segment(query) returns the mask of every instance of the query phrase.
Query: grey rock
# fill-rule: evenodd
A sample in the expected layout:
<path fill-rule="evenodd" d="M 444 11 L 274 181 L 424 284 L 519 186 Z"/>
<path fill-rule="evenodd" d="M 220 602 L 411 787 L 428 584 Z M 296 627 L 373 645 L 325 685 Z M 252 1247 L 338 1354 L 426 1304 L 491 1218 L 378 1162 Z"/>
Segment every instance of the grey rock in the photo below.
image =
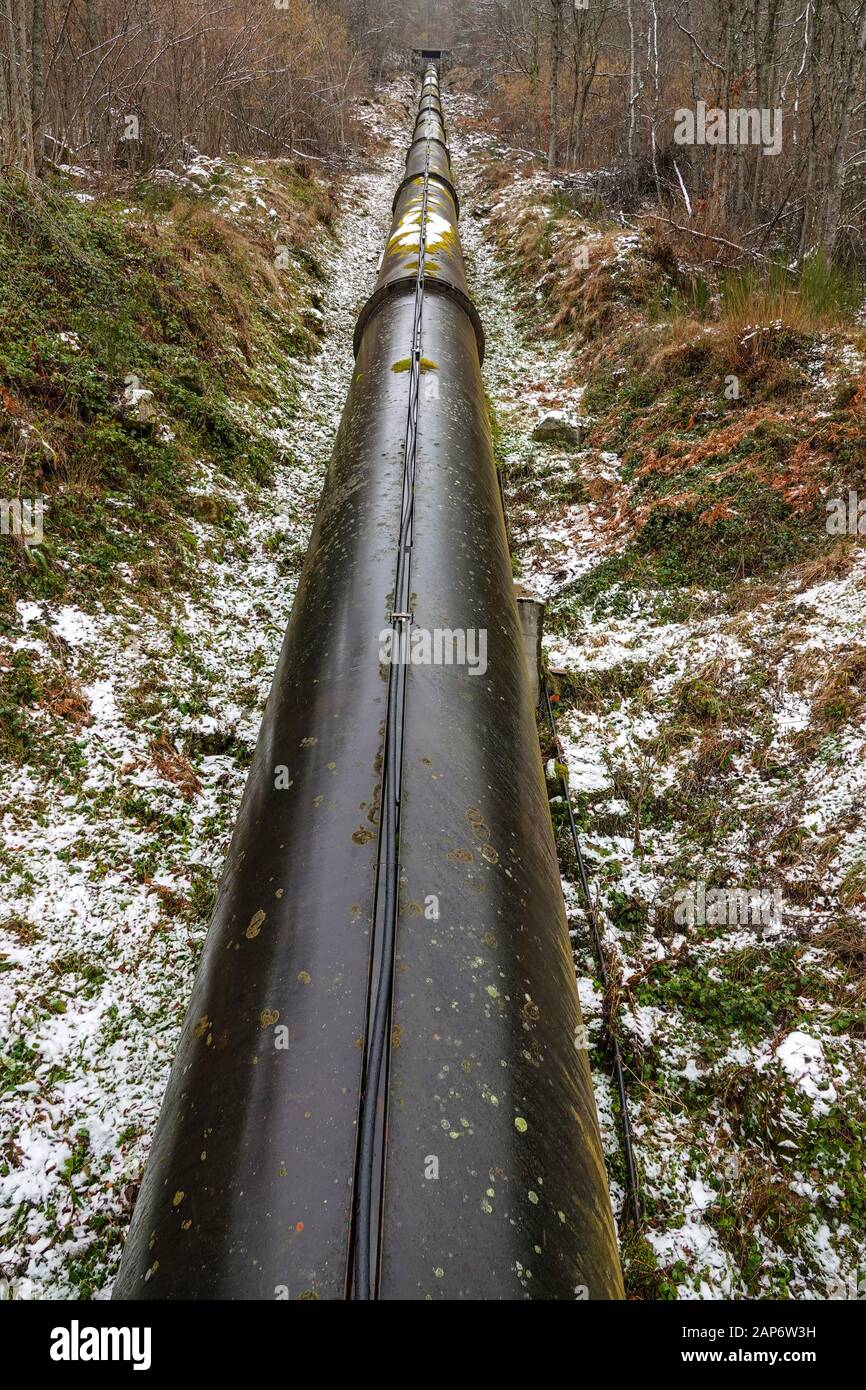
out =
<path fill-rule="evenodd" d="M 576 446 L 580 444 L 580 423 L 566 417 L 558 412 L 551 412 L 546 415 L 533 430 L 533 439 L 540 442 L 558 443 Z"/>

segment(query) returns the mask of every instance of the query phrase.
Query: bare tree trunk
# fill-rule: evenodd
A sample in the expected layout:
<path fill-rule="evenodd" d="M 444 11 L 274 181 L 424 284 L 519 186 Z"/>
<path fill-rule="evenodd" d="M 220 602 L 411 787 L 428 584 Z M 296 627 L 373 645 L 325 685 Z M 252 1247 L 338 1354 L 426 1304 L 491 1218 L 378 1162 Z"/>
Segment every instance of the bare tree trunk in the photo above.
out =
<path fill-rule="evenodd" d="M 561 12 L 563 0 L 550 0 L 550 77 L 549 100 L 549 132 L 548 165 L 549 173 L 553 173 L 557 165 L 558 145 L 559 72 L 562 53 Z"/>
<path fill-rule="evenodd" d="M 732 58 L 733 28 L 729 13 L 725 12 L 724 22 L 725 32 L 725 44 L 723 106 L 727 113 L 731 106 L 731 89 L 730 78 Z M 739 174 L 737 200 L 737 213 L 742 214 L 741 200 L 743 187 L 742 174 L 742 166 L 745 149 L 735 146 L 734 157 L 736 161 Z M 713 184 L 714 197 L 718 197 L 722 176 L 722 147 L 718 146 L 716 150 L 714 165 Z"/>
<path fill-rule="evenodd" d="M 32 105 L 29 65 L 29 50 L 26 17 L 26 0 L 18 0 L 19 60 L 20 88 L 23 129 L 23 171 L 31 177 L 35 171 L 33 148 Z"/>
<path fill-rule="evenodd" d="M 808 57 L 811 92 L 809 120 L 809 143 L 801 225 L 797 259 L 800 264 L 806 257 L 812 232 L 818 161 L 818 146 L 823 123 L 823 96 L 820 69 L 822 34 L 820 11 L 816 5 L 811 34 L 807 39 L 808 51 L 803 54 L 803 67 Z M 809 15 L 807 10 L 806 21 L 808 25 Z"/>
<path fill-rule="evenodd" d="M 534 142 L 538 137 L 539 105 L 540 40 L 539 31 L 539 13 L 537 4 L 533 3 L 531 7 L 531 21 L 528 74 L 531 97 L 532 126 L 532 138 Z"/>
<path fill-rule="evenodd" d="M 635 143 L 636 109 L 638 94 L 636 83 L 636 39 L 632 6 L 632 0 L 627 0 L 627 18 L 629 34 L 629 101 L 627 147 L 629 169 L 633 171 L 635 155 L 634 151 Z"/>
<path fill-rule="evenodd" d="M 768 108 L 772 99 L 771 74 L 775 58 L 776 32 L 780 0 L 767 0 L 767 24 L 762 41 L 760 23 L 760 0 L 755 0 L 754 11 L 754 33 L 757 107 L 762 110 Z M 760 151 L 755 160 L 752 190 L 752 217 L 757 219 L 760 211 L 765 161 Z"/>
<path fill-rule="evenodd" d="M 657 200 L 661 201 L 661 186 L 658 166 L 657 149 L 657 132 L 659 117 L 660 78 L 658 36 L 658 18 L 655 0 L 650 0 L 650 14 L 648 24 L 648 48 L 653 84 L 653 92 L 651 122 L 651 148 L 653 173 Z"/>
<path fill-rule="evenodd" d="M 832 256 L 838 236 L 845 182 L 846 154 L 854 108 L 863 69 L 863 57 L 866 50 L 866 4 L 861 4 L 859 16 L 859 28 L 854 47 L 849 57 L 845 84 L 842 99 L 841 115 L 831 156 L 829 182 L 824 221 L 822 243 L 828 255 Z"/>
<path fill-rule="evenodd" d="M 8 113 L 8 133 L 3 157 L 6 167 L 23 170 L 26 165 L 26 153 L 25 130 L 27 119 L 21 81 L 21 66 L 23 55 L 19 52 L 20 35 L 11 0 L 2 0 L 3 10 L 3 22 L 6 38 L 6 60 L 5 69 L 6 105 Z"/>
<path fill-rule="evenodd" d="M 44 93 L 44 0 L 33 0 L 32 7 L 31 41 L 32 59 L 31 120 L 32 141 L 35 173 L 40 173 L 43 161 L 43 115 Z"/>

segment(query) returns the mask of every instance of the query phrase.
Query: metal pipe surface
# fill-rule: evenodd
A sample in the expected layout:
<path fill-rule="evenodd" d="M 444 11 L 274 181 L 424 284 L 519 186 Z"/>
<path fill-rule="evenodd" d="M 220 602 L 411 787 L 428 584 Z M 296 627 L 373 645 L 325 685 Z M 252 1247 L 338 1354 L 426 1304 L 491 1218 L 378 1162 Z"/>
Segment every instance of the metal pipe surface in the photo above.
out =
<path fill-rule="evenodd" d="M 113 1296 L 122 1299 L 618 1299 L 623 1290 L 589 1067 L 582 1037 L 574 968 L 515 599 L 481 372 L 483 331 L 467 285 L 434 68 L 425 75 L 424 96 L 380 273 L 356 330 L 356 367 Z M 372 1016 L 384 1007 L 388 1024 L 375 1094 L 371 1094 Z M 382 921 L 389 874 L 395 885 L 392 949 Z M 401 650 L 406 660 L 396 708 L 392 667 Z M 372 1220 L 359 1237 L 360 1192 L 366 1191 Z M 404 581 L 406 611 L 394 611 Z"/>

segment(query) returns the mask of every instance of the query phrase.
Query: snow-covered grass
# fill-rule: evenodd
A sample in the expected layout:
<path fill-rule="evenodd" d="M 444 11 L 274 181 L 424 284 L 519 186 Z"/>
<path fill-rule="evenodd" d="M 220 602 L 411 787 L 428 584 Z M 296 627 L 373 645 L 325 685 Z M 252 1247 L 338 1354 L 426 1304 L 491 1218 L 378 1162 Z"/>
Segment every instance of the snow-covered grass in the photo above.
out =
<path fill-rule="evenodd" d="M 352 333 L 358 309 L 374 280 L 406 141 L 397 90 L 366 111 L 380 148 L 360 172 L 341 178 L 335 240 L 315 252 L 325 279 L 317 353 L 256 363 L 258 377 L 273 381 L 276 406 L 237 399 L 229 407 L 242 435 L 275 446 L 278 459 L 270 485 L 257 488 L 200 461 L 188 488 L 197 505 L 184 530 L 195 579 L 143 609 L 140 586 L 123 567 L 104 602 L 85 589 L 61 599 L 20 600 L 0 635 L 0 662 L 15 666 L 25 703 L 25 754 L 3 767 L 0 792 L 3 838 L 0 896 L 0 1029 L 3 1039 L 0 1114 L 0 1276 L 17 1297 L 107 1296 L 190 991 L 191 984 L 353 366 Z M 262 186 L 252 169 L 215 171 L 234 188 L 218 211 L 226 217 L 251 215 Z M 201 179 L 216 172 L 197 168 L 185 176 Z"/>
<path fill-rule="evenodd" d="M 614 979 L 645 1206 L 641 1232 L 621 1231 L 628 1281 L 636 1297 L 849 1297 L 864 1281 L 864 1137 L 866 662 L 862 642 L 866 561 L 854 540 L 826 553 L 817 543 L 822 499 L 812 453 L 856 469 L 851 439 L 863 363 L 860 346 L 823 338 L 787 345 L 803 371 L 782 381 L 797 407 L 760 405 L 732 430 L 723 403 L 686 381 L 685 364 L 719 349 L 709 325 L 660 321 L 646 242 L 611 209 L 585 215 L 540 173 L 516 179 L 478 103 L 449 97 L 446 110 L 463 206 L 461 235 L 487 334 L 486 382 L 520 578 L 548 599 L 547 659 L 557 675 L 563 750 Z M 190 515 L 147 514 L 122 486 L 99 499 L 99 526 L 68 527 L 49 554 L 47 573 L 0 621 L 2 881 L 0 885 L 0 1276 L 18 1297 L 107 1296 L 179 1030 L 349 378 L 354 318 L 373 281 L 406 142 L 398 90 L 361 110 L 380 153 L 342 184 L 334 240 L 298 247 L 285 224 L 301 186 L 276 206 L 265 170 L 195 161 L 163 182 L 198 202 L 189 220 L 193 258 L 233 226 L 288 249 L 298 351 L 247 350 L 261 392 L 229 396 L 212 420 L 269 467 L 224 467 L 175 438 L 179 414 L 140 424 L 166 488 L 176 462 Z M 711 547 L 709 530 L 676 513 L 677 566 L 664 573 L 645 529 L 680 456 L 696 467 L 711 430 L 724 467 L 745 438 L 764 441 L 758 464 L 789 494 L 810 498 L 769 573 L 725 572 L 744 526 Z M 602 1026 L 604 1012 L 577 890 L 568 873 L 564 881 L 615 1211 L 623 1208 L 623 1164 Z M 62 367 L 85 389 L 92 362 L 85 319 L 40 342 L 43 382 Z M 46 422 L 3 396 L 4 429 L 26 457 L 53 455 Z M 502 252 L 507 227 L 519 228 L 520 254 L 541 267 L 527 294 Z M 131 384 L 120 412 L 167 399 L 168 373 Z M 768 894 L 766 920 L 741 919 L 726 893 L 753 888 Z M 158 188 L 151 210 L 125 206 L 117 215 L 168 237 Z M 579 442 L 531 437 L 549 416 L 582 430 Z M 587 308 L 598 349 L 547 329 L 578 330 Z M 594 258 L 589 290 L 571 263 L 587 243 Z M 728 345 L 753 365 L 755 392 L 763 389 L 753 342 Z M 654 373 L 636 381 L 629 329 Z M 491 188 L 488 163 L 499 153 L 506 171 Z M 569 866 L 561 805 L 553 818 Z M 756 509 L 773 486 L 738 500 Z M 136 541 L 118 549 L 110 528 Z"/>
<path fill-rule="evenodd" d="M 563 210 L 561 190 L 536 170 L 527 174 L 498 139 L 478 101 L 452 95 L 445 109 L 464 207 L 461 234 L 489 346 L 485 374 L 520 580 L 548 600 L 547 662 L 558 671 L 559 726 L 570 784 L 614 980 L 641 1178 L 644 1219 L 639 1233 L 621 1225 L 627 1280 L 633 1296 L 655 1298 L 848 1297 L 864 1284 L 866 1224 L 864 1063 L 866 1059 L 866 867 L 862 812 L 866 779 L 866 674 L 862 634 L 866 598 L 866 554 L 850 538 L 834 548 L 823 531 L 829 478 L 859 482 L 856 415 L 833 398 L 863 399 L 863 360 L 856 342 L 788 339 L 786 379 L 772 357 L 752 362 L 740 418 L 711 383 L 703 399 L 694 364 L 711 373 L 718 330 L 701 322 L 664 322 L 654 281 L 663 278 L 646 238 L 618 228 L 617 209 Z M 754 576 L 726 570 L 740 534 L 710 531 L 720 512 L 679 514 L 668 545 L 640 527 L 665 494 L 646 491 L 683 456 L 681 488 L 706 486 L 696 464 L 713 429 L 719 430 L 715 467 L 764 483 L 738 495 L 739 525 L 753 532 Z M 624 1167 L 602 1028 L 603 1005 L 576 886 L 564 880 L 615 1211 L 622 1212 Z M 584 423 L 580 444 L 533 440 L 535 427 L 553 409 Z M 772 462 L 742 442 L 766 408 L 750 401 L 771 391 L 773 424 L 758 423 L 757 439 L 773 440 Z M 578 249 L 594 246 L 589 275 L 568 269 Z M 551 804 L 565 862 L 570 862 L 561 804 Z M 793 509 L 760 513 L 777 486 Z M 743 910 L 736 890 L 764 892 Z"/>

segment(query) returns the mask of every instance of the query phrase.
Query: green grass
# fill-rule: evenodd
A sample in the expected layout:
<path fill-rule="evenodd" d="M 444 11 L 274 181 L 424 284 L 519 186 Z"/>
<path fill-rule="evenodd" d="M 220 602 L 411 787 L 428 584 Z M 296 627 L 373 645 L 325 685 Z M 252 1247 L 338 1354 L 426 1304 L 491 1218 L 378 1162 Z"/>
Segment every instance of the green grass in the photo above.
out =
<path fill-rule="evenodd" d="M 777 319 L 807 331 L 816 331 L 835 324 L 851 321 L 862 303 L 866 287 L 861 276 L 844 268 L 827 256 L 826 251 L 818 250 L 806 259 L 797 274 L 780 263 L 773 263 L 765 273 L 752 267 L 726 274 L 721 281 L 721 316 L 756 323 L 769 323 Z"/>
<path fill-rule="evenodd" d="M 117 566 L 130 565 L 134 581 L 152 590 L 194 582 L 195 568 L 188 518 L 196 508 L 188 489 L 202 460 L 224 479 L 249 490 L 270 484 L 279 453 L 277 445 L 240 422 L 236 401 L 291 410 L 294 388 L 288 374 L 273 369 L 288 356 L 311 351 L 316 341 L 303 319 L 316 294 L 313 271 L 277 283 L 271 270 L 272 248 L 256 229 L 242 232 L 197 203 L 182 204 L 162 192 L 131 217 L 109 199 L 83 205 L 50 188 L 0 179 L 0 464 L 23 496 L 46 498 L 45 541 L 30 551 L 14 542 L 0 549 L 0 599 L 61 597 L 74 589 L 112 602 Z M 135 383 L 151 392 L 155 418 L 139 419 L 123 402 L 128 387 Z M 280 195 L 314 208 L 322 197 L 293 174 Z"/>

